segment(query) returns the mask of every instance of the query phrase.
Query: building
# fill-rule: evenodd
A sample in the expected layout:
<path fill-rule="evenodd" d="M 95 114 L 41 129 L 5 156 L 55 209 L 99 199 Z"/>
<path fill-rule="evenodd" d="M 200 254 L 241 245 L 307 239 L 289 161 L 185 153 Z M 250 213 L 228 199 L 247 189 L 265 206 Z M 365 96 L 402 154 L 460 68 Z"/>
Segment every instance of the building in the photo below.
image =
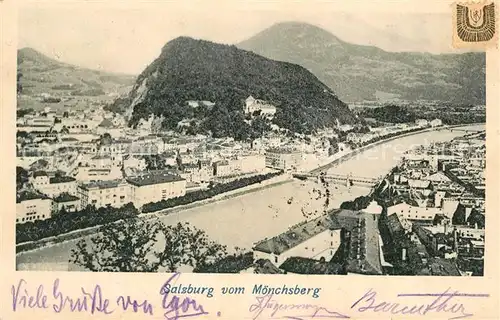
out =
<path fill-rule="evenodd" d="M 108 181 L 115 180 L 123 178 L 123 173 L 120 167 L 102 168 L 83 167 L 79 167 L 75 170 L 74 177 L 79 181 L 87 182 L 96 181 Z"/>
<path fill-rule="evenodd" d="M 286 149 L 275 148 L 266 150 L 265 155 L 265 161 L 266 167 L 287 171 L 295 171 L 302 166 L 302 155 L 300 152 Z"/>
<path fill-rule="evenodd" d="M 247 155 L 240 157 L 237 161 L 239 162 L 239 166 L 242 173 L 260 172 L 264 170 L 266 167 L 266 163 L 264 155 L 260 155 L 256 154 L 258 155 Z"/>
<path fill-rule="evenodd" d="M 270 239 L 266 239 L 256 244 L 253 249 L 255 260 L 266 259 L 270 261 L 278 267 L 285 262 L 288 258 L 295 257 L 309 258 L 318 260 L 323 257 L 328 261 L 334 256 L 341 243 L 341 226 L 329 216 L 323 216 L 298 225 L 288 231 Z"/>
<path fill-rule="evenodd" d="M 45 195 L 34 192 L 29 191 L 25 191 L 18 194 L 16 198 L 16 223 L 20 224 L 28 222 L 32 222 L 38 220 L 43 220 L 47 219 L 51 217 L 52 209 L 52 200 Z"/>
<path fill-rule="evenodd" d="M 382 244 L 378 230 L 378 218 L 381 207 L 373 203 L 366 209 L 377 213 L 373 214 L 365 212 L 366 211 L 336 210 L 312 220 L 297 224 L 284 233 L 270 239 L 265 239 L 254 246 L 253 251 L 255 260 L 263 259 L 268 260 L 276 266 L 288 272 L 299 273 L 290 269 L 290 259 L 301 260 L 310 264 L 310 260 L 332 262 L 340 264 L 342 268 L 336 273 L 351 274 L 364 274 L 379 275 L 384 273 L 382 268 L 383 260 Z"/>
<path fill-rule="evenodd" d="M 131 194 L 131 186 L 123 180 L 113 180 L 111 181 L 100 181 L 83 184 L 78 187 L 78 195 L 81 201 L 80 208 L 85 208 L 89 205 L 92 205 L 98 208 L 107 206 L 120 207 L 132 201 Z"/>
<path fill-rule="evenodd" d="M 429 124 L 428 120 L 424 119 L 417 119 L 415 122 L 416 125 L 422 127 L 428 126 Z"/>
<path fill-rule="evenodd" d="M 185 195 L 186 191 L 186 180 L 177 175 L 174 175 L 167 172 L 156 172 L 128 178 L 125 180 L 131 185 L 131 197 L 136 207 L 140 207 L 145 204 L 152 202 L 158 202 L 160 201 L 178 197 Z"/>
<path fill-rule="evenodd" d="M 421 207 L 413 206 L 405 202 L 403 202 L 396 205 L 387 208 L 387 215 L 389 216 L 393 214 L 397 214 L 400 219 L 406 219 L 410 221 L 415 221 L 427 223 L 431 223 L 433 220 L 436 214 L 443 214 L 442 210 L 441 208 L 427 207 Z"/>
<path fill-rule="evenodd" d="M 63 176 L 57 175 L 53 177 L 49 177 L 47 173 L 43 171 L 38 171 L 33 174 L 32 181 L 33 187 L 38 191 L 50 197 L 54 197 L 63 193 L 68 193 L 74 195 L 77 193 L 77 183 L 75 178 L 67 176 Z"/>
<path fill-rule="evenodd" d="M 430 124 L 433 127 L 441 126 L 442 125 L 442 121 L 439 119 L 435 119 L 431 121 Z"/>
<path fill-rule="evenodd" d="M 254 97 L 250 96 L 245 100 L 245 108 L 244 110 L 246 114 L 252 114 L 255 112 L 260 112 L 260 114 L 266 116 L 271 116 L 272 118 L 276 112 L 276 107 L 267 102 L 263 100 L 255 99 Z"/>
<path fill-rule="evenodd" d="M 53 198 L 52 209 L 54 214 L 56 214 L 60 212 L 64 209 L 64 211 L 69 212 L 73 212 L 81 210 L 81 203 L 80 198 L 77 197 L 68 193 L 63 193 L 58 196 Z"/>
<path fill-rule="evenodd" d="M 143 171 L 148 167 L 144 158 L 130 155 L 125 155 L 123 159 L 123 165 L 124 169 L 134 169 L 138 171 Z"/>
<path fill-rule="evenodd" d="M 221 160 L 213 163 L 212 166 L 213 170 L 212 175 L 215 177 L 220 177 L 236 175 L 240 173 L 237 164 L 230 160 Z"/>

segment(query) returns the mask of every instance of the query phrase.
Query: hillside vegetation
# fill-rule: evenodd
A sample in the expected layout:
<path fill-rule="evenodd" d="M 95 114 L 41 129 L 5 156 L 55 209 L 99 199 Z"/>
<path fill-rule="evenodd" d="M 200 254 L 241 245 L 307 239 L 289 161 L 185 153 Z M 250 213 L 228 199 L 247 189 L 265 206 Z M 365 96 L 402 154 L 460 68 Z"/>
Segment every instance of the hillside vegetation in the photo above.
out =
<path fill-rule="evenodd" d="M 245 138 L 248 124 L 244 122 L 243 108 L 245 99 L 250 96 L 268 101 L 278 108 L 273 121 L 277 125 L 295 132 L 308 132 L 321 127 L 335 125 L 337 119 L 342 123 L 351 123 L 357 120 L 344 102 L 337 98 L 334 92 L 301 66 L 289 63 L 274 61 L 236 47 L 183 37 L 168 42 L 164 47 L 159 57 L 141 73 L 128 98 L 116 102 L 115 109 L 130 108 L 131 115 L 130 125 L 135 126 L 143 119 L 148 119 L 150 115 L 161 116 L 165 119 L 162 124 L 164 129 L 174 129 L 182 119 L 197 119 L 200 127 L 209 131 L 218 136 L 229 136 Z M 203 100 L 215 103 L 213 107 L 200 110 L 188 107 L 186 100 Z"/>

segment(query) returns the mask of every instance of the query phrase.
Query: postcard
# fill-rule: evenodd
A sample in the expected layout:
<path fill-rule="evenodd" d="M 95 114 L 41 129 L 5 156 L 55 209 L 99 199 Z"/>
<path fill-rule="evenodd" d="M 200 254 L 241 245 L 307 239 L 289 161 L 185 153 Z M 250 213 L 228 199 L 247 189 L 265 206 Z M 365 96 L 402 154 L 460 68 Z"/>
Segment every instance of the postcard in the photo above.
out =
<path fill-rule="evenodd" d="M 499 93 L 498 1 L 359 0 L 311 1 L 240 1 L 206 0 L 168 1 L 0 0 L 1 32 L 0 74 L 2 181 L 0 225 L 1 291 L 0 319 L 279 319 L 498 319 L 499 183 Z"/>

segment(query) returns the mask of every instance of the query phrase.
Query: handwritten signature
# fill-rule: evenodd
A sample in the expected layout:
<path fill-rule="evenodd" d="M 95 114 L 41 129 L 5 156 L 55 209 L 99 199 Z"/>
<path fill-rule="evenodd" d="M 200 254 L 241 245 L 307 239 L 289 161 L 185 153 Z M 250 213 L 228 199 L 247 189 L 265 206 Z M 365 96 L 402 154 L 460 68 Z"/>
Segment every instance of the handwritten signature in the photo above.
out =
<path fill-rule="evenodd" d="M 170 320 L 176 320 L 180 318 L 191 317 L 203 315 L 208 314 L 204 309 L 202 305 L 197 303 L 194 299 L 187 297 L 182 299 L 178 296 L 174 295 L 170 295 L 170 291 L 168 289 L 174 280 L 180 277 L 180 273 L 176 273 L 170 277 L 161 288 L 160 293 L 163 297 L 162 302 L 163 309 L 166 310 L 164 314 L 165 319 Z"/>
<path fill-rule="evenodd" d="M 345 319 L 350 317 L 339 312 L 328 310 L 327 308 L 313 304 L 287 304 L 281 303 L 274 299 L 272 294 L 268 294 L 268 295 L 256 297 L 256 302 L 250 306 L 249 311 L 252 315 L 252 319 L 255 320 L 263 315 L 264 311 L 268 311 L 271 318 L 278 318 L 298 320 L 305 320 L 315 318 L 336 318 Z M 303 315 L 294 315 L 295 312 Z"/>
<path fill-rule="evenodd" d="M 442 293 L 430 294 L 413 293 L 407 294 L 398 294 L 398 298 L 409 297 L 430 297 L 434 299 L 429 303 L 413 303 L 409 304 L 404 302 L 385 301 L 378 299 L 378 293 L 373 289 L 369 289 L 362 297 L 352 304 L 351 309 L 355 309 L 359 312 L 366 312 L 385 313 L 407 315 L 426 315 L 430 312 L 450 313 L 454 315 L 451 319 L 461 319 L 473 316 L 473 314 L 467 311 L 464 305 L 453 300 L 458 297 L 476 298 L 481 297 L 489 297 L 489 294 L 475 294 L 461 293 L 457 291 L 453 291 L 449 288 Z"/>
<path fill-rule="evenodd" d="M 113 313 L 118 310 L 144 314 L 145 315 L 154 316 L 154 305 L 147 300 L 138 301 L 129 296 L 119 296 L 116 300 L 115 308 L 112 307 L 111 300 L 105 297 L 102 289 L 100 285 L 96 284 L 92 290 L 87 290 L 81 287 L 81 294 L 77 296 L 69 296 L 64 294 L 60 287 L 60 280 L 56 279 L 50 289 L 46 290 L 43 285 L 39 285 L 34 293 L 29 291 L 27 280 L 21 279 L 16 285 L 11 286 L 12 304 L 12 310 L 17 311 L 22 308 L 35 309 L 46 309 L 58 313 L 65 311 L 74 312 L 84 312 L 92 314 L 101 314 L 108 315 Z M 169 320 L 177 320 L 182 318 L 199 316 L 209 314 L 204 309 L 204 307 L 191 297 L 182 297 L 171 294 L 169 288 L 174 281 L 179 279 L 180 273 L 175 273 L 163 284 L 160 290 L 162 311 L 164 319 Z M 46 293 L 51 291 L 51 295 Z"/>

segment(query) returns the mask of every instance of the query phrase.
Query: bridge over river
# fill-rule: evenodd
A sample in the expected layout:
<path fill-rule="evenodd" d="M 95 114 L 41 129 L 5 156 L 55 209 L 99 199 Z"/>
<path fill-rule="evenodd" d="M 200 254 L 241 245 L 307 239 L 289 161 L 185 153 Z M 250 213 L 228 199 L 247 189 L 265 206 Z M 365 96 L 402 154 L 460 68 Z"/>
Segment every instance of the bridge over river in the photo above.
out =
<path fill-rule="evenodd" d="M 371 187 L 375 185 L 379 180 L 378 178 L 366 177 L 358 176 L 354 176 L 351 174 L 336 174 L 332 173 L 328 174 L 301 173 L 295 173 L 297 174 L 293 174 L 293 177 L 302 180 L 311 179 L 315 179 L 319 181 L 322 179 L 326 181 L 332 182 L 338 184 L 344 185 L 349 187 L 354 185 L 358 186 Z"/>

